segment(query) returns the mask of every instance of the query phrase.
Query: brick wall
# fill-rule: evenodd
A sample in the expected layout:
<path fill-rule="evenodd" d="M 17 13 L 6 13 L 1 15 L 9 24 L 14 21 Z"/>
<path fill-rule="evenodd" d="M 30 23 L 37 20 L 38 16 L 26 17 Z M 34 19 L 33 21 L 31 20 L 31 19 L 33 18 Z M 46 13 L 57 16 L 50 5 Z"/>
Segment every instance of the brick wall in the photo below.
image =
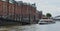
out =
<path fill-rule="evenodd" d="M 35 12 L 37 11 L 35 7 L 33 7 L 30 5 L 23 5 L 25 4 L 18 6 L 17 4 L 13 4 L 1 1 L 0 2 L 0 15 L 4 15 L 3 16 L 8 14 L 9 15 L 15 15 L 13 14 L 20 16 L 24 15 L 22 16 L 25 17 L 29 17 L 29 13 L 30 15 L 30 16 L 34 21 L 34 15 L 36 18 L 37 13 Z"/>

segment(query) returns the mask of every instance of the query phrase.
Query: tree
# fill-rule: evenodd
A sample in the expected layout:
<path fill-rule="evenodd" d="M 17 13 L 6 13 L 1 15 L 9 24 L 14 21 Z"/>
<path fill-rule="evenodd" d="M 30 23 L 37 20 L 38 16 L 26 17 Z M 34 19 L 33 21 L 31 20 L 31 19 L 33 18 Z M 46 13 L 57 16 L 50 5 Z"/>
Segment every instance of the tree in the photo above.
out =
<path fill-rule="evenodd" d="M 49 12 L 48 14 L 47 12 L 46 17 L 50 18 L 52 16 Z"/>

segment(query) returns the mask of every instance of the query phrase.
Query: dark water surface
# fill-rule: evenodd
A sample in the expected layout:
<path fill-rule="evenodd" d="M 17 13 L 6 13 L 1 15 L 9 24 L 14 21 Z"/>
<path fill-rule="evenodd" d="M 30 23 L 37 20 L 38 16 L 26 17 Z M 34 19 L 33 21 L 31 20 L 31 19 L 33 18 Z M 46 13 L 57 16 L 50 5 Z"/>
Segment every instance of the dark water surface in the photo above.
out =
<path fill-rule="evenodd" d="M 4 28 L 5 30 L 10 31 L 60 31 L 60 22 L 57 22 L 54 24 L 43 25 L 35 24 L 31 25 L 19 26 L 15 26 L 7 28 Z M 1 27 L 0 30 L 2 30 Z"/>

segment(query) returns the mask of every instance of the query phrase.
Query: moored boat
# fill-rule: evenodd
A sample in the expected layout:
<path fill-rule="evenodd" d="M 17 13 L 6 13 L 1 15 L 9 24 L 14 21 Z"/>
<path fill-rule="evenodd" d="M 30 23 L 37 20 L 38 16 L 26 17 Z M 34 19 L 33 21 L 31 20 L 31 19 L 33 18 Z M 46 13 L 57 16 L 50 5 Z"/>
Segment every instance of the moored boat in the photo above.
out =
<path fill-rule="evenodd" d="M 42 19 L 37 23 L 40 24 L 49 24 L 54 23 L 56 22 L 52 19 Z"/>

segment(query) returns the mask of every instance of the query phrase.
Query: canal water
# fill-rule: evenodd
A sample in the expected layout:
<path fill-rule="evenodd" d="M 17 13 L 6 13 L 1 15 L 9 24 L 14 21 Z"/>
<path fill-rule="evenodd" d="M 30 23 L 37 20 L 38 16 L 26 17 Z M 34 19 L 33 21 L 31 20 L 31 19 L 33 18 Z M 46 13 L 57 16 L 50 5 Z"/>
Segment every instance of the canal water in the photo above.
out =
<path fill-rule="evenodd" d="M 18 26 L 13 26 L 8 28 L 4 27 L 5 28 L 0 28 L 0 30 L 11 31 L 60 31 L 60 20 L 58 23 L 58 21 L 54 24 L 48 24 L 44 25 L 34 24 L 30 25 Z"/>

